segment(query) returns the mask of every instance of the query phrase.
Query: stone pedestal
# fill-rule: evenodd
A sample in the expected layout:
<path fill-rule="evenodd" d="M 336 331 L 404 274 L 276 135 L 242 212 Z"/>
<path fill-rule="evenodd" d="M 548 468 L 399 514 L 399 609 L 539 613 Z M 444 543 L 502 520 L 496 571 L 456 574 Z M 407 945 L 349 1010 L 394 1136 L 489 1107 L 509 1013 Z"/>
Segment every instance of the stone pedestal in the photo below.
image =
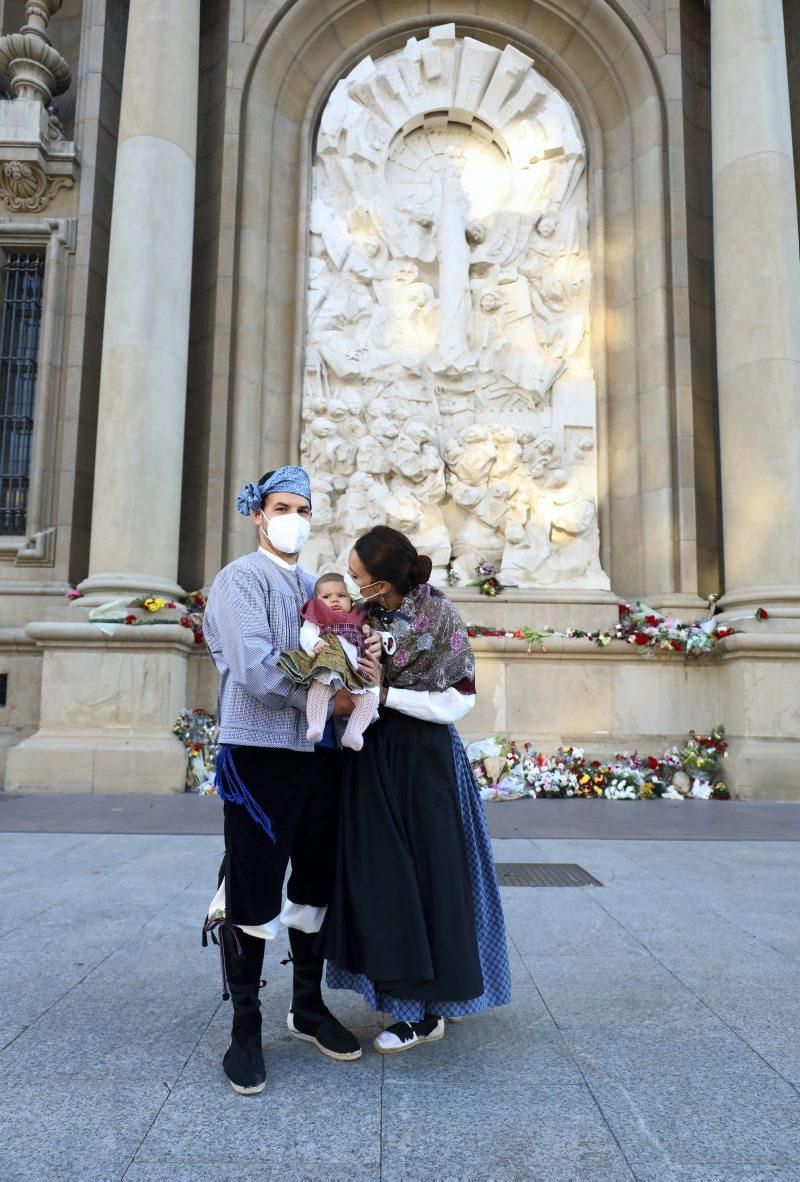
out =
<path fill-rule="evenodd" d="M 192 632 L 178 625 L 146 626 L 34 623 L 26 631 L 43 652 L 40 730 L 8 752 L 6 787 L 12 790 L 135 792 L 181 791 L 185 785 L 186 751 L 170 730 L 186 699 L 187 659 L 195 644 Z"/>

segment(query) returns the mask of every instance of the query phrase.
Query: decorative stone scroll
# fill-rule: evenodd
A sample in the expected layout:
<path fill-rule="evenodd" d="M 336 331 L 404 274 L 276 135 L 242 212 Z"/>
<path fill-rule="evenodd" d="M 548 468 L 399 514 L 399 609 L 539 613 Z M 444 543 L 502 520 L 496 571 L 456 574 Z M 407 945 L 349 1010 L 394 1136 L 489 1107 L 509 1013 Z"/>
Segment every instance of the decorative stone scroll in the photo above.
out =
<path fill-rule="evenodd" d="M 590 278 L 584 145 L 576 119 L 563 97 L 534 70 L 531 59 L 508 45 L 503 51 L 470 38 L 456 39 L 454 25 L 444 25 L 377 61 L 367 58 L 336 86 L 322 115 L 314 165 L 309 250 L 302 456 L 314 479 L 317 566 L 340 562 L 354 535 L 381 521 L 403 529 L 434 561 L 434 582 L 470 583 L 480 561 L 495 561 L 506 585 L 609 588 L 600 566 L 596 506 L 595 391 L 589 351 Z"/>

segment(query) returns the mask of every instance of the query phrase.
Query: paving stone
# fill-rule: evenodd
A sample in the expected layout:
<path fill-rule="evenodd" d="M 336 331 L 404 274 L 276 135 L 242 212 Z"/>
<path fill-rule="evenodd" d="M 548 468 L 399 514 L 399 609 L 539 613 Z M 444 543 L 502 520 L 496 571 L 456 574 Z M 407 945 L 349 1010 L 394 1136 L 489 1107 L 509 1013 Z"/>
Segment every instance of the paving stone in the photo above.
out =
<path fill-rule="evenodd" d="M 214 885 L 222 845 L 218 836 L 0 834 L 0 875 L 15 930 L 0 936 L 0 1049 L 0 1123 L 1 1182 L 93 1182 L 209 1182 L 284 1179 L 502 1182 L 637 1179 L 647 1182 L 778 1182 L 800 1178 L 800 1011 L 796 987 L 800 942 L 800 844 L 791 842 L 532 840 L 523 835 L 495 845 L 499 861 L 576 861 L 607 884 L 602 888 L 504 888 L 514 992 L 512 1005 L 447 1027 L 444 1041 L 392 1058 L 375 1055 L 369 1045 L 384 1022 L 356 994 L 331 992 L 328 1003 L 366 1047 L 362 1060 L 338 1065 L 288 1035 L 285 1024 L 292 982 L 285 935 L 267 947 L 262 998 L 268 1089 L 260 1098 L 236 1097 L 219 1066 L 229 1038 L 230 1005 L 221 1004 L 217 950 L 200 948 L 199 926 Z"/>
<path fill-rule="evenodd" d="M 0 1070 L 0 1109 L 4 1115 L 0 1127 L 0 1158 L 3 1182 L 42 1182 L 46 1179 L 56 1179 L 60 1182 L 106 1182 L 121 1177 L 168 1093 L 160 1081 L 128 1083 L 121 1079 L 115 1080 L 112 1087 L 101 1073 L 90 1072 L 74 1079 L 69 1088 L 46 1077 L 34 1080 L 6 1079 Z"/>
<path fill-rule="evenodd" d="M 423 1084 L 417 1079 L 405 1081 L 387 1075 L 383 1090 L 383 1143 L 382 1176 L 386 1180 L 462 1178 L 509 1178 L 588 1179 L 605 1182 L 633 1177 L 600 1112 L 583 1087 L 544 1086 L 537 1080 L 534 1061 L 525 1076 L 505 1074 L 489 1076 L 470 1086 L 460 1080 L 457 1089 L 443 1089 L 442 1082 Z M 426 1047 L 408 1054 L 422 1055 L 436 1049 Z"/>
<path fill-rule="evenodd" d="M 714 1168 L 720 1163 L 743 1169 L 766 1165 L 797 1169 L 800 1161 L 800 1095 L 728 1029 L 710 1033 L 687 1030 L 593 1029 L 587 1025 L 584 1029 L 572 1028 L 566 1036 L 595 1098 L 637 1176 L 649 1169 L 661 1169 L 684 1162 Z"/>

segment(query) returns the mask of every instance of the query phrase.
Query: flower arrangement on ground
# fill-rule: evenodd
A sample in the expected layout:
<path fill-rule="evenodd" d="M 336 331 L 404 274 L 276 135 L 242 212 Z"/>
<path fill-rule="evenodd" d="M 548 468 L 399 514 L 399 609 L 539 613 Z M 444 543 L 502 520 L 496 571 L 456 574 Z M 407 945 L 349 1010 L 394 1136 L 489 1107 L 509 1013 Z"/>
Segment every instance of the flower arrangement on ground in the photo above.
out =
<path fill-rule="evenodd" d="M 617 753 L 610 762 L 587 760 L 583 748 L 560 745 L 552 755 L 536 751 L 532 744 L 498 736 L 470 744 L 467 749 L 483 798 L 491 800 L 511 800 L 525 796 L 543 798 L 593 797 L 614 800 L 685 799 L 728 799 L 730 794 L 721 773 L 721 762 L 726 756 L 727 745 L 722 727 L 717 727 L 707 736 L 698 736 L 691 731 L 683 747 L 672 747 L 659 756 L 625 752 Z"/>
<path fill-rule="evenodd" d="M 173 732 L 184 745 L 187 755 L 186 790 L 202 795 L 215 794 L 214 774 L 218 748 L 218 729 L 216 717 L 201 709 L 183 709 L 172 727 Z"/>
<path fill-rule="evenodd" d="M 498 792 L 506 799 L 514 799 L 527 794 L 523 774 L 523 763 L 530 745 L 526 743 L 519 747 L 515 740 L 498 737 L 486 739 L 470 745 L 469 752 L 478 785 L 483 795 Z"/>

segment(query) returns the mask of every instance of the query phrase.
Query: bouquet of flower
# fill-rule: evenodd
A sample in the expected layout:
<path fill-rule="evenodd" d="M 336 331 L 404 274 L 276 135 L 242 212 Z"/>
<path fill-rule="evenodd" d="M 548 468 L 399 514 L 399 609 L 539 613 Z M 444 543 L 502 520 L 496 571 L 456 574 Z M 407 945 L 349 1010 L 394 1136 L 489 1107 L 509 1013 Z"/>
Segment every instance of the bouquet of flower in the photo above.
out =
<path fill-rule="evenodd" d="M 690 731 L 686 744 L 680 753 L 682 767 L 692 781 L 691 795 L 703 799 L 729 799 L 729 790 L 722 780 L 721 763 L 727 756 L 727 745 L 724 728 L 718 725 L 708 736 L 698 736 L 694 731 Z"/>
<path fill-rule="evenodd" d="M 616 637 L 643 649 L 650 650 L 644 655 L 652 655 L 652 650 L 662 649 L 684 652 L 687 656 L 700 657 L 713 651 L 716 642 L 732 634 L 735 630 L 728 626 L 717 624 L 712 616 L 707 619 L 684 622 L 672 617 L 664 617 L 639 600 L 632 605 L 622 602 L 619 607 L 619 622 L 615 630 Z"/>
<path fill-rule="evenodd" d="M 173 732 L 186 748 L 187 756 L 186 790 L 205 794 L 214 793 L 213 783 L 215 765 L 218 752 L 218 730 L 216 717 L 201 709 L 188 710 L 183 709 L 173 726 Z"/>
<path fill-rule="evenodd" d="M 523 774 L 530 794 L 539 797 L 570 797 L 587 794 L 580 787 L 579 780 L 584 770 L 584 751 L 579 748 L 560 746 L 550 758 L 538 752 L 531 752 L 523 761 Z"/>
<path fill-rule="evenodd" d="M 491 739 L 483 740 L 470 744 L 466 750 L 473 767 L 476 779 L 483 799 L 515 799 L 526 794 L 522 770 L 523 755 L 530 745 L 525 742 L 522 755 L 515 740 L 497 736 Z"/>
<path fill-rule="evenodd" d="M 617 761 L 610 765 L 608 772 L 608 779 L 605 791 L 605 797 L 612 800 L 635 799 L 640 799 L 645 781 L 645 776 L 641 770 L 628 761 L 621 761 L 618 756 Z M 651 783 L 648 795 L 652 795 Z"/>
<path fill-rule="evenodd" d="M 474 581 L 474 585 L 478 586 L 480 594 L 493 597 L 499 594 L 504 590 L 504 586 L 500 583 L 495 573 L 495 565 L 490 562 L 482 562 L 476 566 L 476 573 L 477 577 Z"/>

